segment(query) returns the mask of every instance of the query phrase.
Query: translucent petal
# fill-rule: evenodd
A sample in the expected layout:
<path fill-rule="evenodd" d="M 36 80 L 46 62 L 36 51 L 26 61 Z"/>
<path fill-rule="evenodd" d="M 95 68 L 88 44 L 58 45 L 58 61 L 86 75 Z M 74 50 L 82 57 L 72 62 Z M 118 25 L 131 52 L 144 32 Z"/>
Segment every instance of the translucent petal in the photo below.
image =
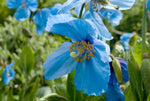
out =
<path fill-rule="evenodd" d="M 29 9 L 24 7 L 22 8 L 23 7 L 19 7 L 16 11 L 14 15 L 15 18 L 19 21 L 23 21 L 29 18 L 31 13 Z"/>
<path fill-rule="evenodd" d="M 104 9 L 100 11 L 101 16 L 105 18 L 108 18 L 112 25 L 115 26 L 119 25 L 120 23 L 121 18 L 122 20 L 123 15 L 120 10 L 112 9 Z"/>
<path fill-rule="evenodd" d="M 70 9 L 74 8 L 90 0 L 67 0 L 63 5 L 62 9 L 58 12 L 60 13 L 64 13 L 70 11 Z"/>
<path fill-rule="evenodd" d="M 8 7 L 8 8 L 12 9 L 13 8 L 19 8 L 17 7 L 21 6 L 21 0 L 7 0 L 6 3 Z"/>
<path fill-rule="evenodd" d="M 43 65 L 43 66 L 45 70 L 44 75 L 45 79 L 50 80 L 58 78 L 64 75 L 69 73 L 75 69 L 78 63 L 79 62 L 77 62 L 70 57 L 70 53 L 69 49 L 72 44 L 71 42 L 66 42 L 62 44 L 60 48 L 59 48 L 48 56 L 46 60 Z"/>
<path fill-rule="evenodd" d="M 99 57 L 96 56 L 94 57 L 90 60 L 85 60 L 78 64 L 78 65 L 75 72 L 75 78 L 74 83 L 76 87 L 76 88 L 78 91 L 82 91 L 82 89 L 84 93 L 90 95 L 100 96 L 101 95 L 105 92 L 106 92 L 108 85 L 109 78 L 110 72 L 109 64 L 107 63 L 103 63 L 100 59 L 99 61 Z"/>

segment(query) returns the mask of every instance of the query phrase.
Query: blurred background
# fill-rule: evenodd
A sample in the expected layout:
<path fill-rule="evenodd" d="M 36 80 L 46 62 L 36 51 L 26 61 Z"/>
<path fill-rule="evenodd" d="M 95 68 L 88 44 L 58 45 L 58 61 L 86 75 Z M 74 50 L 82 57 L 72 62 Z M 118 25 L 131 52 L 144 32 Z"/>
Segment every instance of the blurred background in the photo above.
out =
<path fill-rule="evenodd" d="M 32 18 L 35 13 L 33 13 L 29 19 L 22 22 L 18 22 L 13 16 L 15 9 L 9 9 L 6 5 L 6 0 L 1 0 L 0 3 L 0 101 L 58 101 L 66 101 L 66 99 L 73 99 L 73 93 L 77 93 L 74 101 L 83 101 L 88 98 L 89 99 L 85 101 L 104 101 L 105 97 L 105 93 L 102 97 L 87 96 L 81 92 L 76 91 L 72 88 L 67 89 L 66 86 L 67 85 L 73 86 L 73 81 L 67 81 L 66 76 L 58 79 L 49 81 L 45 80 L 43 75 L 44 69 L 42 65 L 46 58 L 49 54 L 57 49 L 62 43 L 66 41 L 71 41 L 67 38 L 51 33 L 45 33 L 38 37 L 35 30 L 36 26 L 33 22 Z M 108 20 L 104 19 L 105 24 L 114 37 L 114 39 L 107 43 L 111 46 L 111 50 L 113 50 L 113 47 L 117 41 L 119 41 L 122 34 L 126 32 L 133 33 L 137 33 L 141 37 L 141 31 L 142 25 L 141 25 L 143 13 L 143 5 L 142 0 L 137 0 L 136 4 L 130 9 L 125 11 L 122 11 L 123 15 L 123 19 L 121 21 L 119 26 L 113 28 Z M 15 71 L 15 78 L 9 84 L 7 87 L 2 81 L 2 73 L 6 66 L 13 61 L 16 64 L 12 67 Z M 59 3 L 63 4 L 66 0 L 38 0 L 38 8 L 52 7 L 55 3 Z M 25 61 L 24 56 L 32 57 L 29 60 Z M 148 31 L 150 31 L 150 27 L 148 24 Z M 48 98 L 48 97 L 52 100 L 44 100 Z M 70 78 L 74 78 L 71 75 Z M 26 65 L 23 64 L 28 64 Z"/>

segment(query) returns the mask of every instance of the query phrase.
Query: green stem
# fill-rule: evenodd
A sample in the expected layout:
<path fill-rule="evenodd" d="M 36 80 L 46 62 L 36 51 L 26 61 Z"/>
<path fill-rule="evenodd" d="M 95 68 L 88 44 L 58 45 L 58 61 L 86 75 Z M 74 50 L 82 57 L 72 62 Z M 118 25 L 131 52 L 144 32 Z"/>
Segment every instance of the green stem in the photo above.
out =
<path fill-rule="evenodd" d="M 83 8 L 84 10 L 85 3 L 84 3 L 81 8 L 79 16 L 80 20 L 82 18 Z"/>
<path fill-rule="evenodd" d="M 147 25 L 147 20 L 146 22 L 147 18 L 147 0 L 144 0 L 144 5 L 143 14 L 142 27 L 142 50 L 144 54 L 146 51 L 146 39 Z"/>

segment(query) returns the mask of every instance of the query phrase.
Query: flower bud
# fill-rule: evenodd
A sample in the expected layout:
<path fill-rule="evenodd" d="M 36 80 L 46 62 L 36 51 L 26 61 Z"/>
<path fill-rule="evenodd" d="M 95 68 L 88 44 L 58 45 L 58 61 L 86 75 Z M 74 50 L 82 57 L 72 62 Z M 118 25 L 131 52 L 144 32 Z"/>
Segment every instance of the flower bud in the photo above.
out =
<path fill-rule="evenodd" d="M 112 66 L 115 73 L 115 75 L 119 84 L 123 82 L 123 78 L 122 74 L 121 67 L 120 63 L 118 59 L 114 58 L 112 61 Z"/>

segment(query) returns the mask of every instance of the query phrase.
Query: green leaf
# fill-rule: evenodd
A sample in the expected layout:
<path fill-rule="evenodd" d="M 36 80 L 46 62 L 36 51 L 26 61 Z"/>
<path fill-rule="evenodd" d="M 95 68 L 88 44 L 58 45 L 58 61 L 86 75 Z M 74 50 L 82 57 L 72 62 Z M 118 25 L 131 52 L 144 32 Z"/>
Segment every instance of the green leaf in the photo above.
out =
<path fill-rule="evenodd" d="M 113 48 L 112 53 L 115 57 L 119 57 L 124 58 L 125 56 L 125 52 L 123 46 L 119 43 L 121 42 L 116 42 L 116 43 Z"/>
<path fill-rule="evenodd" d="M 132 91 L 131 85 L 129 85 L 126 89 L 124 93 L 125 97 L 125 101 L 136 101 L 134 97 L 134 95 Z"/>
<path fill-rule="evenodd" d="M 133 47 L 135 44 L 137 39 L 141 39 L 141 37 L 140 37 L 136 34 L 134 35 L 130 38 L 129 45 Z"/>
<path fill-rule="evenodd" d="M 7 101 L 14 101 L 13 94 L 13 90 L 10 90 L 8 94 Z"/>
<path fill-rule="evenodd" d="M 147 98 L 147 101 L 150 101 L 150 93 Z"/>
<path fill-rule="evenodd" d="M 37 95 L 35 95 L 39 98 L 44 97 L 46 95 L 50 94 L 51 92 L 51 90 L 49 86 L 44 86 L 46 87 L 42 87 L 38 88 Z"/>
<path fill-rule="evenodd" d="M 138 65 L 134 58 L 132 49 L 130 47 L 130 60 L 128 62 L 128 69 L 130 81 L 131 87 L 135 97 L 136 101 L 142 101 L 143 97 L 143 95 L 142 88 L 143 90 L 142 86 L 141 73 Z"/>
<path fill-rule="evenodd" d="M 22 72 L 24 72 L 25 69 L 25 73 L 28 75 L 29 75 L 34 66 L 35 63 L 34 56 L 31 49 L 27 46 L 24 46 L 21 52 L 20 57 L 20 64 Z"/>

